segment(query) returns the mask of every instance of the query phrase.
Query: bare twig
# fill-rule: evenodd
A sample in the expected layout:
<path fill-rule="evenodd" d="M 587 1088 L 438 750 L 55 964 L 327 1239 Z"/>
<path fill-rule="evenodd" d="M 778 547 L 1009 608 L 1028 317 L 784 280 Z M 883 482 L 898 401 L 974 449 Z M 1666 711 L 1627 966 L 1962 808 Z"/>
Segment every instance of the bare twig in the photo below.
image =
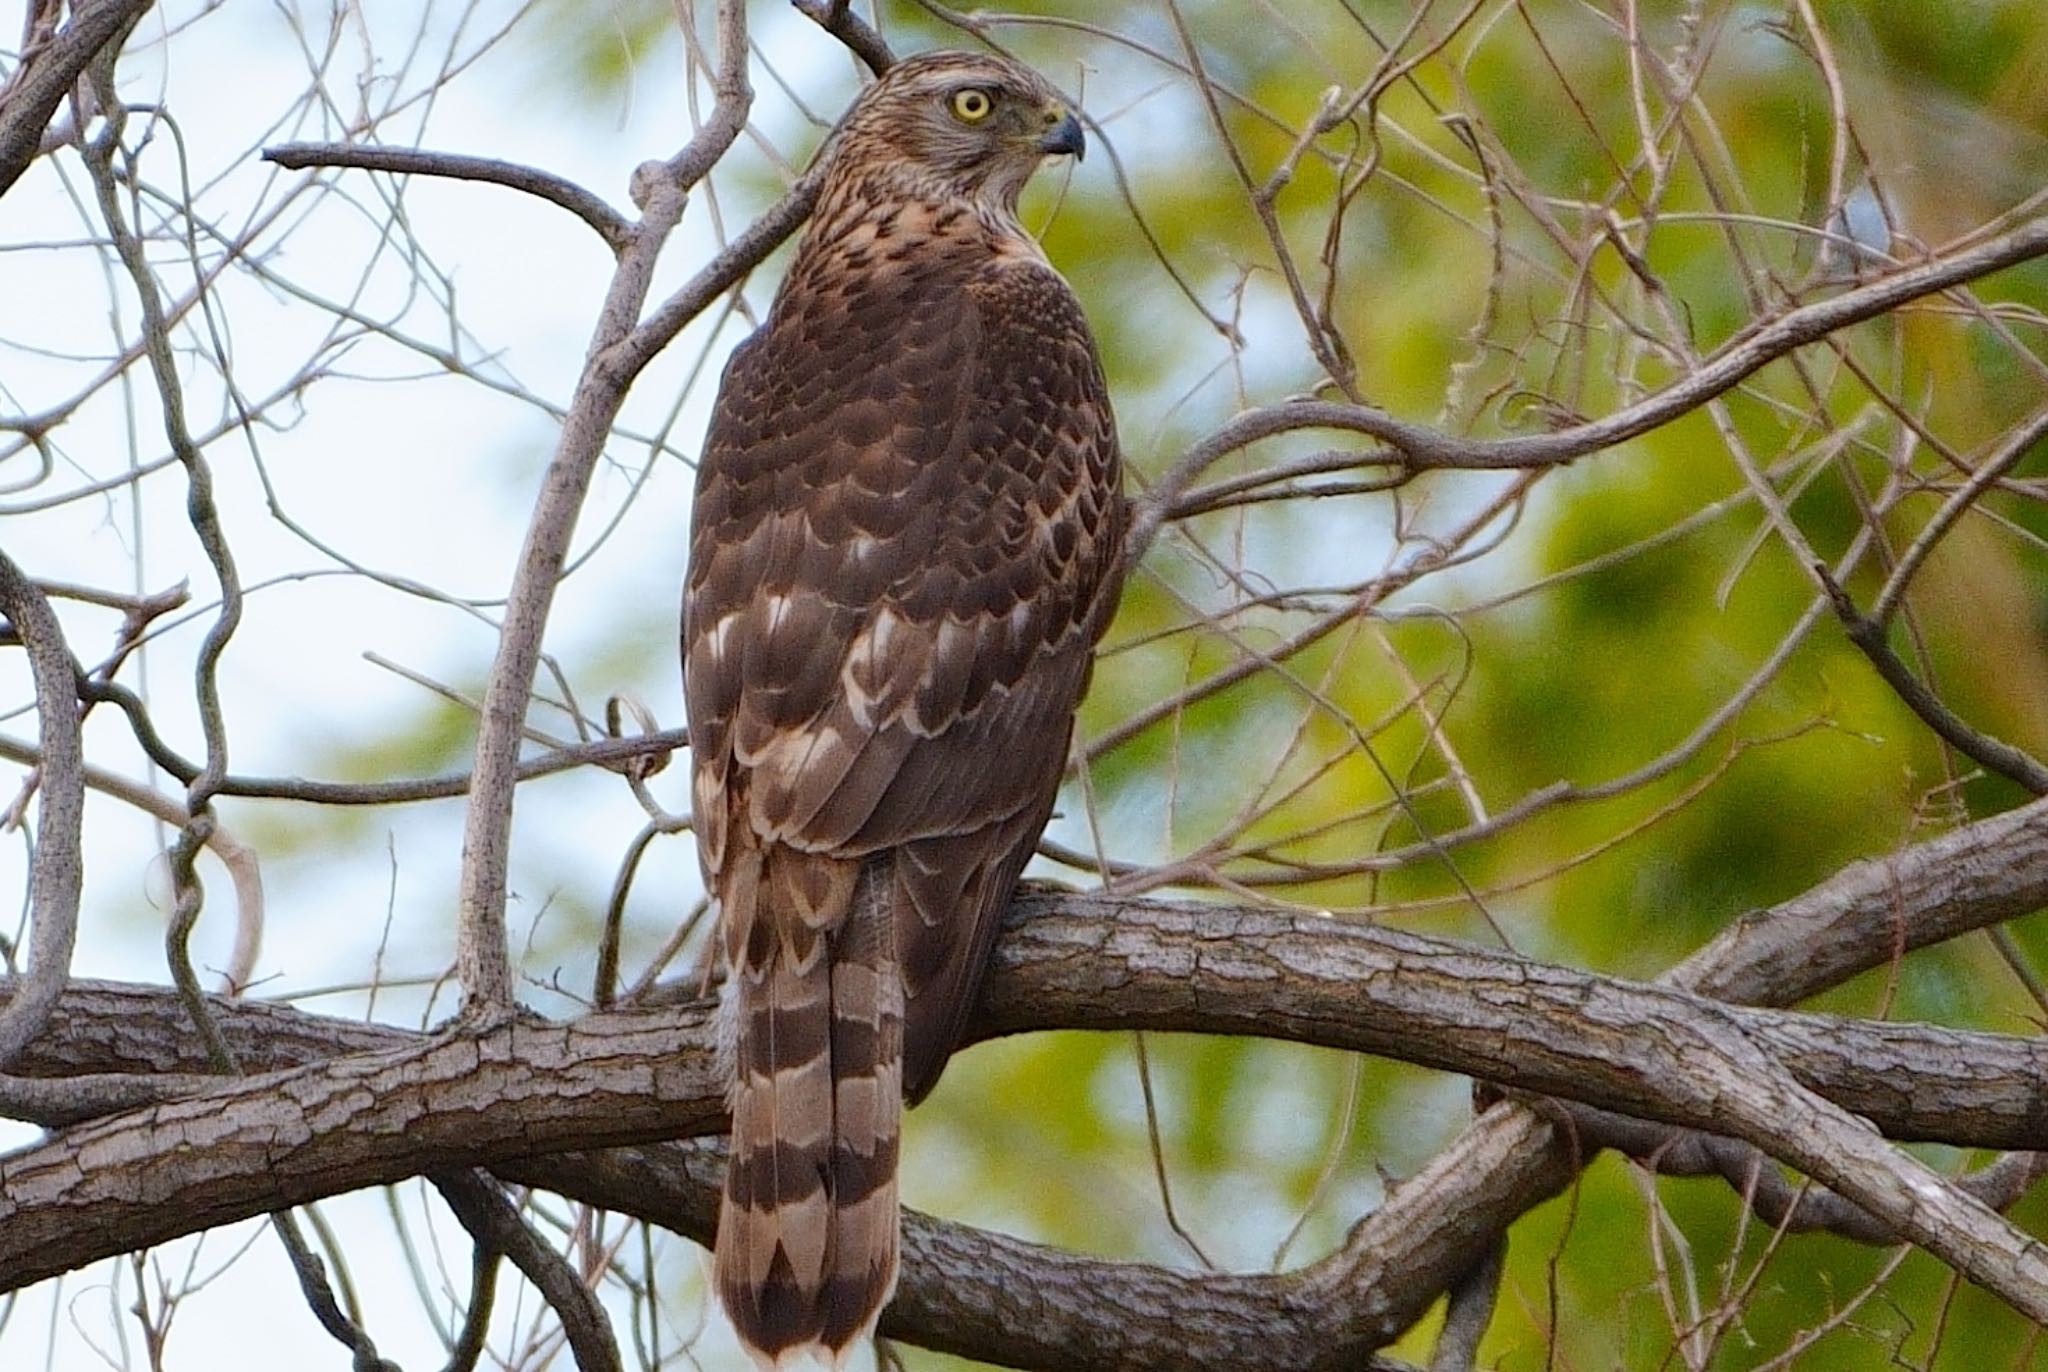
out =
<path fill-rule="evenodd" d="M 537 168 L 495 159 L 402 147 L 337 144 L 291 143 L 265 148 L 264 159 L 293 170 L 311 167 L 343 167 L 484 182 L 503 186 L 540 198 L 572 213 L 592 228 L 617 255 L 634 240 L 635 226 L 595 194 L 566 179 Z"/>
<path fill-rule="evenodd" d="M 234 993 L 249 983 L 260 951 L 264 925 L 265 903 L 259 858 L 226 825 L 216 822 L 207 833 L 206 845 L 227 870 L 236 898 L 236 939 L 228 964 L 222 971 L 226 991 Z M 111 771 L 87 763 L 83 770 L 85 786 L 116 798 L 169 825 L 180 828 L 191 820 L 182 800 Z M 40 747 L 0 734 L 0 757 L 40 767 L 44 758 Z"/>
<path fill-rule="evenodd" d="M 639 178 L 644 210 L 603 304 L 588 358 L 520 554 L 482 712 L 465 829 L 459 907 L 458 965 L 467 1005 L 486 1017 L 511 1004 L 512 982 L 504 929 L 506 871 L 519 742 L 548 612 L 582 499 L 629 384 L 658 348 L 630 346 L 648 330 L 634 325 L 652 280 L 656 257 L 681 217 L 688 193 L 740 133 L 750 104 L 743 0 L 720 0 L 720 66 L 716 104 L 711 119 L 675 158 Z"/>
<path fill-rule="evenodd" d="M 110 71 L 96 71 L 95 82 L 107 120 L 104 129 L 81 145 L 101 215 L 140 304 L 145 352 L 158 395 L 165 437 L 187 475 L 187 518 L 221 586 L 219 612 L 204 636 L 195 664 L 195 696 L 206 749 L 205 763 L 189 780 L 186 807 L 190 816 L 173 843 L 169 858 L 175 908 L 164 941 L 172 976 L 185 998 L 199 1032 L 215 1050 L 219 1070 L 231 1070 L 232 1062 L 208 1018 L 187 945 L 203 905 L 204 892 L 194 868 L 213 821 L 210 804 L 228 767 L 227 725 L 220 701 L 219 661 L 242 618 L 242 597 L 234 556 L 221 524 L 210 466 L 194 441 L 186 420 L 184 395 L 161 293 L 141 242 L 122 207 L 112 158 L 126 125 Z"/>
<path fill-rule="evenodd" d="M 379 1356 L 374 1341 L 357 1320 L 336 1299 L 322 1260 L 312 1251 L 300 1231 L 295 1218 L 287 1211 L 281 1210 L 271 1214 L 271 1226 L 284 1247 L 307 1304 L 327 1334 L 351 1350 L 353 1372 L 403 1372 L 397 1365 Z"/>
<path fill-rule="evenodd" d="M 838 39 L 863 62 L 873 75 L 880 76 L 897 60 L 886 42 L 876 30 L 852 10 L 849 0 L 790 0 L 796 9 Z"/>
<path fill-rule="evenodd" d="M 1971 759 L 2019 784 L 2037 796 L 2048 795 L 2048 766 L 2019 748 L 1970 726 L 1924 681 L 1920 679 L 1890 646 L 1884 624 L 1859 610 L 1848 593 L 1823 565 L 1815 564 L 1834 609 L 1849 638 L 1904 703 L 1938 735 Z"/>
<path fill-rule="evenodd" d="M 1868 620 L 1880 629 L 1888 625 L 1902 603 L 1913 576 L 1937 544 L 1984 495 L 2010 472 L 2044 436 L 2048 436 L 2048 409 L 2041 410 L 2002 436 L 1993 452 L 1989 453 L 1967 480 L 1958 485 L 1899 558 L 1869 614 Z"/>
<path fill-rule="evenodd" d="M 1604 418 L 1576 424 L 1545 434 L 1495 439 L 1461 438 L 1403 421 L 1369 406 L 1305 400 L 1243 412 L 1188 450 L 1136 504 L 1127 555 L 1139 559 L 1186 487 L 1219 458 L 1265 438 L 1307 429 L 1347 430 L 1380 441 L 1387 451 L 1359 455 L 1359 465 L 1393 465 L 1409 471 L 1432 469 L 1491 470 L 1546 467 L 1566 463 L 1661 427 L 1731 389 L 1764 366 L 1838 330 L 1892 312 L 1905 305 L 2048 253 L 2048 217 L 2041 217 L 1993 238 L 1896 272 L 1837 295 L 1760 321 L 1703 360 L 1702 365 L 1663 389 Z"/>
<path fill-rule="evenodd" d="M 558 1316 L 579 1372 L 619 1372 L 622 1366 L 608 1316 L 592 1291 L 581 1281 L 565 1259 L 534 1232 L 491 1178 L 471 1170 L 445 1169 L 432 1173 L 430 1179 L 479 1248 L 504 1254 L 524 1273 Z"/>
<path fill-rule="evenodd" d="M 465 772 L 425 778 L 382 782 L 341 782 L 279 777 L 228 776 L 218 794 L 286 800 L 319 805 L 364 806 L 412 803 L 467 795 L 472 778 Z M 520 759 L 514 770 L 515 781 L 527 781 L 584 766 L 596 766 L 615 771 L 638 760 L 665 755 L 687 745 L 687 733 L 680 728 L 647 735 L 599 739 Z"/>

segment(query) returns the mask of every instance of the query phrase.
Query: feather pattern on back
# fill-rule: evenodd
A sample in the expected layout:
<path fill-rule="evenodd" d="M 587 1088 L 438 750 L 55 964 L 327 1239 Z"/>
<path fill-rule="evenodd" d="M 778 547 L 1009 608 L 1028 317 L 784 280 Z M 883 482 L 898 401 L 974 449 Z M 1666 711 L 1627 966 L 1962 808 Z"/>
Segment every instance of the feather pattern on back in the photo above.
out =
<path fill-rule="evenodd" d="M 719 902 L 734 1073 L 732 1158 L 718 1236 L 716 1284 L 741 1336 L 765 1368 L 819 1351 L 834 1363 L 871 1331 L 896 1279 L 898 1220 L 896 1175 L 900 1110 L 933 1087 L 971 1009 L 1001 912 L 1052 810 L 1080 697 L 1119 586 L 1123 514 L 1115 427 L 1094 343 L 1072 293 L 1014 219 L 1015 192 L 1043 153 L 1017 141 L 1079 132 L 1040 78 L 1001 59 L 946 53 L 905 60 L 862 97 L 836 134 L 820 202 L 766 323 L 728 363 L 699 470 L 683 627 L 696 827 L 706 881 Z M 965 84 L 1005 92 L 1001 112 L 1026 133 L 974 141 L 947 127 L 946 101 Z"/>

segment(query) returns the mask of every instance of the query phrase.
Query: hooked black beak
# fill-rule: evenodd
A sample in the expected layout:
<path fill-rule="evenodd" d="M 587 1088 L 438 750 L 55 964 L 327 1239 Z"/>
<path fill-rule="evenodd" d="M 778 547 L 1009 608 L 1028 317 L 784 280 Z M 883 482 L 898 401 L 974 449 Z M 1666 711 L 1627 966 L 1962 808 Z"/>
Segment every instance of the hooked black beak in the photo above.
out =
<path fill-rule="evenodd" d="M 1072 155 L 1077 161 L 1084 159 L 1086 142 L 1083 126 L 1075 115 L 1068 111 L 1060 110 L 1048 114 L 1048 119 L 1053 121 L 1038 144 L 1038 150 L 1044 155 L 1065 154 Z"/>

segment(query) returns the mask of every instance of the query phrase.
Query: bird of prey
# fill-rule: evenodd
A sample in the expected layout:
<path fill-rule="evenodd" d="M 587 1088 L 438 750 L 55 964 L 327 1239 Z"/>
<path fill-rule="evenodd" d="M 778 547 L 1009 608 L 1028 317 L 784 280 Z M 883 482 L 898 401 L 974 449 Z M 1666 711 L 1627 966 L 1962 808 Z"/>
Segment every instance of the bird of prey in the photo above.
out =
<path fill-rule="evenodd" d="M 683 630 L 695 824 L 704 877 L 719 906 L 733 1117 L 731 1154 L 716 1243 L 716 1286 L 741 1338 L 764 1370 L 821 1360 L 837 1367 L 872 1330 L 896 1283 L 899 1220 L 896 1177 L 900 1112 L 933 1089 L 974 1001 L 1001 912 L 1052 810 L 1079 700 L 1120 585 L 1124 516 L 1117 437 L 1096 346 L 1072 292 L 1016 218 L 1019 190 L 1047 156 L 1083 154 L 1083 127 L 1042 77 L 1005 59 L 940 51 L 903 60 L 865 90 L 831 137 L 817 205 L 764 325 L 731 356 L 697 472 Z"/>

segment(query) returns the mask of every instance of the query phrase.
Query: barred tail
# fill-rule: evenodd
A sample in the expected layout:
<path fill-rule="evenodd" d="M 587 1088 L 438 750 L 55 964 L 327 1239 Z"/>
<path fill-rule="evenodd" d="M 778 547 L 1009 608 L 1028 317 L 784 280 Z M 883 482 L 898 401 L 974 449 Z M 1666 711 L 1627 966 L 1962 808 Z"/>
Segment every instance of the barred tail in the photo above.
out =
<path fill-rule="evenodd" d="M 778 926 L 779 937 L 751 937 L 735 959 L 727 991 L 735 1035 L 732 1148 L 716 1244 L 716 1279 L 720 1297 L 742 1340 L 765 1370 L 801 1365 L 807 1356 L 838 1367 L 851 1349 L 870 1334 L 895 1285 L 898 1257 L 897 1161 L 901 1112 L 903 990 L 890 905 L 890 864 L 873 860 L 861 869 L 842 920 L 827 934 L 809 922 L 822 911 L 794 911 L 777 899 L 777 880 L 764 880 L 755 917 Z"/>

